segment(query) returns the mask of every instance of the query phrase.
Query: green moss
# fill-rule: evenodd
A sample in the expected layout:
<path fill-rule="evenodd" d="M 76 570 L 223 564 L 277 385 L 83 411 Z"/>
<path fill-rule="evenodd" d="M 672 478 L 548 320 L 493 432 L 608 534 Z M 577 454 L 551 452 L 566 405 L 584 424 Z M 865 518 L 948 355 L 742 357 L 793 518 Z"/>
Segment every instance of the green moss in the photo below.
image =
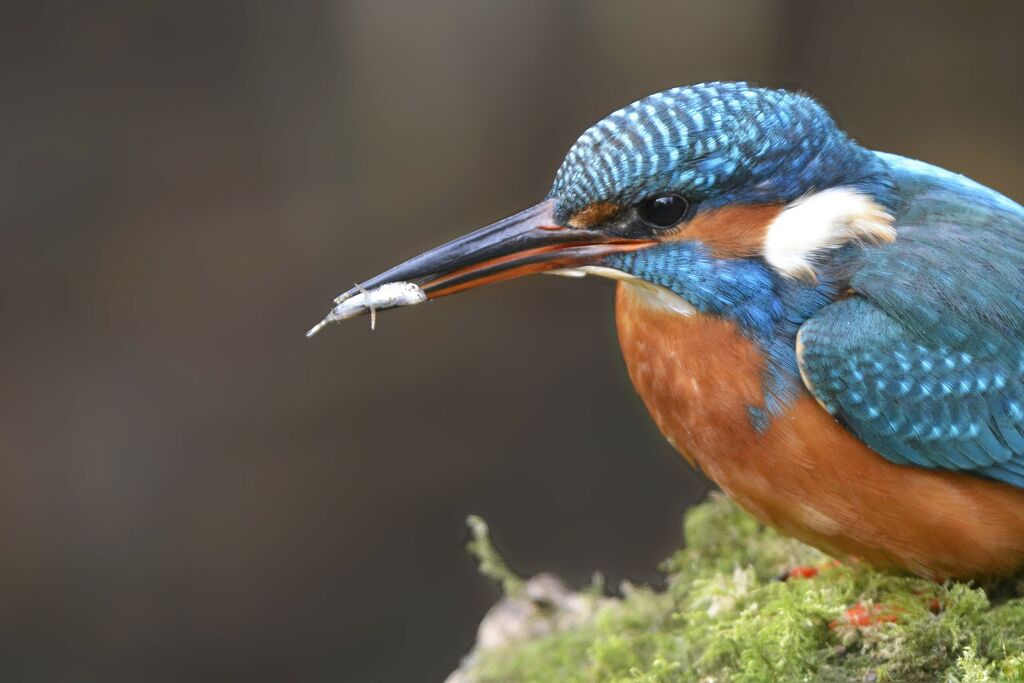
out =
<path fill-rule="evenodd" d="M 479 572 L 499 584 L 505 596 L 516 595 L 522 592 L 524 582 L 508 565 L 490 540 L 489 527 L 481 517 L 474 515 L 467 517 L 467 522 L 471 535 L 471 539 L 467 545 L 467 550 L 477 559 Z"/>
<path fill-rule="evenodd" d="M 828 559 L 816 551 L 761 526 L 721 495 L 689 511 L 685 521 L 686 546 L 663 564 L 669 587 L 663 591 L 625 586 L 621 599 L 608 599 L 586 619 L 527 638 L 476 651 L 460 671 L 460 679 L 479 683 L 521 681 L 572 681 L 740 683 L 770 681 L 875 681 L 973 683 L 984 681 L 1024 681 L 1024 600 L 1012 596 L 994 607 L 983 589 L 961 583 L 937 584 L 921 579 L 882 574 L 860 567 L 842 565 L 826 569 L 815 579 L 777 580 L 780 571 L 798 564 L 820 565 Z M 485 570 L 512 590 L 521 591 L 486 538 L 486 529 L 476 522 L 476 549 L 489 548 Z M 845 610 L 857 604 L 895 616 L 896 620 L 859 627 L 848 623 Z M 932 612 L 934 599 L 942 609 Z"/>

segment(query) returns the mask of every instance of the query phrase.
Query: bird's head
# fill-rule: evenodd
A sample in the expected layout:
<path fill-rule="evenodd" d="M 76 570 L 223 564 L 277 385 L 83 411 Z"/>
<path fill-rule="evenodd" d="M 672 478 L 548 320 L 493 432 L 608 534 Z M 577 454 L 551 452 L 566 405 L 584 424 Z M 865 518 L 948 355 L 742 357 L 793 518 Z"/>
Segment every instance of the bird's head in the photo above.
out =
<path fill-rule="evenodd" d="M 819 268 L 847 243 L 893 239 L 891 221 L 885 208 L 889 191 L 882 161 L 847 137 L 814 99 L 790 92 L 758 88 L 742 83 L 711 83 L 659 92 L 615 112 L 585 131 L 567 153 L 546 199 L 534 207 L 424 253 L 349 290 L 325 322 L 350 317 L 373 307 L 372 290 L 392 282 L 412 283 L 421 289 L 413 299 L 434 298 L 532 273 L 598 274 L 674 292 L 687 306 L 714 313 L 757 317 L 749 297 L 781 279 L 815 281 Z M 409 302 L 377 297 L 377 308 Z M 343 306 L 362 291 L 364 306 Z"/>

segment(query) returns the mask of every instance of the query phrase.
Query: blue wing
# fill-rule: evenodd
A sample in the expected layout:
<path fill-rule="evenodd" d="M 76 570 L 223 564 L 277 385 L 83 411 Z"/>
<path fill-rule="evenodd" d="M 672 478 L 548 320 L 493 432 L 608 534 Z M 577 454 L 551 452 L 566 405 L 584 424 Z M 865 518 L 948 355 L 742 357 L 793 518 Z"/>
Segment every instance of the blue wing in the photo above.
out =
<path fill-rule="evenodd" d="M 1024 209 L 1003 196 L 965 178 L 923 163 L 880 154 L 890 165 L 902 204 L 896 211 L 897 240 L 891 245 L 865 250 L 862 264 L 850 280 L 851 295 L 819 311 L 800 328 L 797 353 L 804 382 L 821 404 L 878 453 L 896 463 L 972 472 L 1024 488 Z"/>

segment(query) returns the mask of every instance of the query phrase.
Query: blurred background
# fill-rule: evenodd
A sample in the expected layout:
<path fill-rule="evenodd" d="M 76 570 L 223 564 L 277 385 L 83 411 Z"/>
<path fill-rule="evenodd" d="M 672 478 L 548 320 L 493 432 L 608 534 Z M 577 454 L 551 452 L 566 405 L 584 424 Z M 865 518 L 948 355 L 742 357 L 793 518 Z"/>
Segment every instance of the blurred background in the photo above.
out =
<path fill-rule="evenodd" d="M 711 487 L 660 438 L 631 389 L 614 337 L 610 285 L 535 277 L 382 317 L 372 334 L 365 319 L 304 339 L 337 292 L 421 250 L 532 204 L 544 195 L 562 155 L 585 127 L 627 102 L 670 86 L 714 79 L 745 79 L 808 90 L 821 98 L 850 132 L 870 146 L 917 157 L 966 173 L 1020 200 L 1024 195 L 1023 3 L 739 1 L 203 2 L 5 3 L 0 31 L 3 238 L 0 263 L 0 668 L 8 680 L 113 681 L 252 680 L 394 681 L 442 679 L 471 644 L 478 621 L 498 595 L 463 550 L 465 515 L 480 513 L 519 572 L 551 570 L 578 584 L 599 568 L 610 578 L 657 583 L 656 564 L 680 544 L 680 515 Z"/>

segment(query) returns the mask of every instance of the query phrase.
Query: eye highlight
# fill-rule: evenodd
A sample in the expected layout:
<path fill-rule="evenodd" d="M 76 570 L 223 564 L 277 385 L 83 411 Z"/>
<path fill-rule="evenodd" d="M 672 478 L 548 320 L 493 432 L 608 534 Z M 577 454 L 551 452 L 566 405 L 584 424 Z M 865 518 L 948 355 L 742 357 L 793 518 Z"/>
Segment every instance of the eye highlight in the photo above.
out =
<path fill-rule="evenodd" d="M 672 193 L 655 196 L 643 201 L 638 207 L 638 213 L 641 219 L 650 226 L 657 228 L 665 228 L 673 226 L 680 222 L 686 215 L 689 209 L 689 202 L 681 195 Z"/>

